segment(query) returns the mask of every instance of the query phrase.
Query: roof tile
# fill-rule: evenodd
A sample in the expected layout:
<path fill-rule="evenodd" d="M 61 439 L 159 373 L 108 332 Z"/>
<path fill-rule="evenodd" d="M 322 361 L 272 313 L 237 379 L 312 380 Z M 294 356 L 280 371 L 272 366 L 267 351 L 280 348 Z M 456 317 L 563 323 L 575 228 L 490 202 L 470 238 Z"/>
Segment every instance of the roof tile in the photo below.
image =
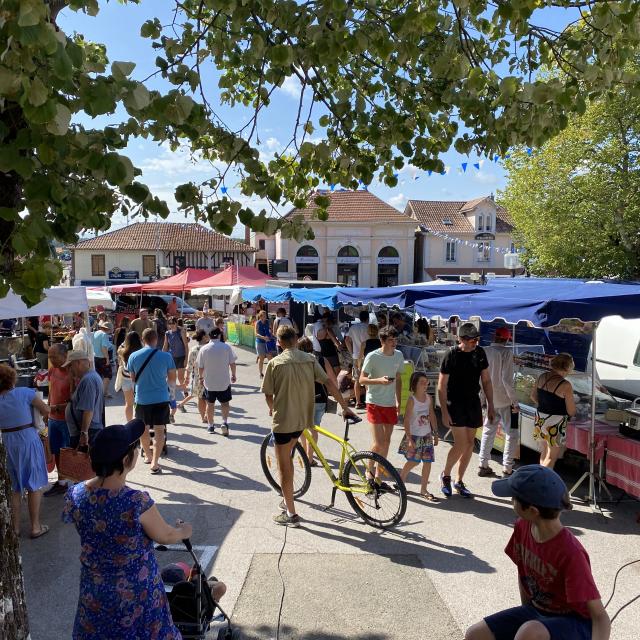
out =
<path fill-rule="evenodd" d="M 386 223 L 393 222 L 411 222 L 411 217 L 399 211 L 367 190 L 339 190 L 335 191 L 319 190 L 317 194 L 328 195 L 331 201 L 328 211 L 328 222 L 346 222 L 369 223 L 382 222 Z M 314 215 L 318 208 L 311 198 L 309 205 L 304 209 L 294 208 L 285 215 L 285 219 L 301 213 L 305 221 L 315 220 Z"/>
<path fill-rule="evenodd" d="M 253 252 L 257 250 L 242 242 L 218 233 L 196 223 L 139 222 L 100 235 L 95 238 L 84 240 L 78 243 L 75 248 L 79 250 L 156 250 L 181 252 L 186 251 L 204 251 Z"/>
<path fill-rule="evenodd" d="M 475 232 L 474 226 L 465 214 L 473 209 L 487 198 L 483 197 L 467 201 L 443 201 L 409 200 L 406 206 L 405 213 L 413 217 L 428 230 L 448 234 L 471 234 Z M 507 211 L 502 206 L 496 206 L 496 233 L 510 233 L 513 229 L 513 223 Z"/>

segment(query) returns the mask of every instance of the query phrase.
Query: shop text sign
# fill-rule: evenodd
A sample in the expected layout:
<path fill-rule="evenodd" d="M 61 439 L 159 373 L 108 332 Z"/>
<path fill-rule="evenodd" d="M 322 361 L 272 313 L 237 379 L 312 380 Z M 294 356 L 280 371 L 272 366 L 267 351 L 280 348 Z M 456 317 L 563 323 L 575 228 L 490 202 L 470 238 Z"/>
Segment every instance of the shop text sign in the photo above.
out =
<path fill-rule="evenodd" d="M 108 272 L 109 279 L 132 279 L 134 280 L 139 278 L 139 271 L 129 270 L 122 270 L 115 266 L 113 269 Z"/>

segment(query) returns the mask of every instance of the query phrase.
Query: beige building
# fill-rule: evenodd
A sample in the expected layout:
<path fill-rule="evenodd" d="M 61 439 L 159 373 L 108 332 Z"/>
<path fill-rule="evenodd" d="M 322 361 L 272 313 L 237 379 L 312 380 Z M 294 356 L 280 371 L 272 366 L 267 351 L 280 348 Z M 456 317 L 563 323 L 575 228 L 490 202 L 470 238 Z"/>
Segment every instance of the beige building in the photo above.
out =
<path fill-rule="evenodd" d="M 255 233 L 252 245 L 257 248 L 256 265 L 264 269 L 267 262 L 271 268 L 274 262 L 287 272 L 291 278 L 337 282 L 352 286 L 371 287 L 411 283 L 413 279 L 415 234 L 416 222 L 366 190 L 351 191 L 339 190 L 321 192 L 331 198 L 327 221 L 320 221 L 312 216 L 316 208 L 312 201 L 307 209 L 293 209 L 284 218 L 302 214 L 316 234 L 313 240 L 300 242 L 283 238 L 279 232 L 274 238 Z"/>
<path fill-rule="evenodd" d="M 166 277 L 186 268 L 218 270 L 229 264 L 236 264 L 240 266 L 253 265 L 256 250 L 243 242 L 235 240 L 195 223 L 172 223 L 140 222 L 82 241 L 72 249 L 72 282 L 78 285 L 120 284 Z"/>
<path fill-rule="evenodd" d="M 414 277 L 416 282 L 442 277 L 447 278 L 474 273 L 493 273 L 500 275 L 512 273 L 505 266 L 505 254 L 514 252 L 513 226 L 507 211 L 496 204 L 492 195 L 467 201 L 443 201 L 409 200 L 404 213 L 418 222 L 420 230 L 416 237 L 416 267 Z"/>

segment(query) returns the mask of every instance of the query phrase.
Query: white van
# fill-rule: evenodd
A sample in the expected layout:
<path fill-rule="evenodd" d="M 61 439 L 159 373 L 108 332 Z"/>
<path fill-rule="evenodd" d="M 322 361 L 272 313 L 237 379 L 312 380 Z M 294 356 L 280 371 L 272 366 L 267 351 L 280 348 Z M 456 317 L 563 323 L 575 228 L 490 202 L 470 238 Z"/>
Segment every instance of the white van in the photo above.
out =
<path fill-rule="evenodd" d="M 619 316 L 607 316 L 602 319 L 597 329 L 596 336 L 596 365 L 598 377 L 603 385 L 614 395 L 634 399 L 640 396 L 640 319 L 624 319 Z"/>

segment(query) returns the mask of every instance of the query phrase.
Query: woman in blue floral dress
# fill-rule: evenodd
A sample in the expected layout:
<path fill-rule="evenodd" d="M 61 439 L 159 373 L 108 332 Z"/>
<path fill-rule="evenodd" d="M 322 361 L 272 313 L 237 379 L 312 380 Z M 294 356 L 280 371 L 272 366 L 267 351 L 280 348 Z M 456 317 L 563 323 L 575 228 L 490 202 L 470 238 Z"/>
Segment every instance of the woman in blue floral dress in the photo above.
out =
<path fill-rule="evenodd" d="M 91 462 L 97 477 L 70 488 L 66 495 L 63 521 L 75 524 L 81 539 L 81 572 L 80 593 L 73 634 L 74 640 L 135 640 L 144 638 L 151 640 L 180 640 L 181 635 L 172 622 L 164 587 L 153 550 L 153 540 L 163 544 L 171 544 L 191 536 L 191 525 L 179 522 L 175 528 L 165 522 L 147 492 L 132 489 L 125 484 L 126 476 L 134 467 L 138 458 L 139 439 L 145 429 L 143 421 L 133 420 L 127 424 L 106 427 L 96 436 L 91 452 Z"/>

